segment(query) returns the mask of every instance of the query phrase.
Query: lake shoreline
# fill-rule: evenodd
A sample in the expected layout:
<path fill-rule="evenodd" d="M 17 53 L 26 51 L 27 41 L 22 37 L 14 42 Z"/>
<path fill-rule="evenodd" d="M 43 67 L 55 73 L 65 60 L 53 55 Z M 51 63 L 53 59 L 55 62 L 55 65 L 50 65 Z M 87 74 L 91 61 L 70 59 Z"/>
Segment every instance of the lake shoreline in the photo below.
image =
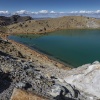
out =
<path fill-rule="evenodd" d="M 95 49 L 95 45 L 98 46 L 97 43 L 99 40 L 99 36 L 98 34 L 99 30 L 74 30 L 64 30 L 64 31 L 60 31 L 54 32 L 50 34 L 48 32 L 47 36 L 46 34 L 37 35 L 27 34 L 10 34 L 9 39 L 11 39 L 17 42 L 19 42 L 19 44 L 22 44 L 28 47 L 29 49 L 34 50 L 40 54 L 44 55 L 51 59 L 59 62 L 63 64 L 71 67 L 71 68 L 75 68 L 82 65 L 87 63 L 91 63 L 96 60 L 100 59 L 100 57 L 98 57 L 98 55 L 95 57 L 94 51 L 91 49 L 91 52 L 86 51 L 89 50 L 90 50 L 89 47 L 91 48 L 91 45 L 95 44 L 94 47 Z M 96 41 L 95 40 L 94 36 L 95 36 L 96 33 L 98 37 Z M 57 39 L 57 43 L 55 41 L 58 35 L 59 38 Z M 94 55 L 95 58 L 92 58 L 91 55 Z M 89 57 L 90 55 L 91 59 L 87 57 Z M 58 44 L 59 42 L 60 44 L 59 46 Z M 90 31 L 91 35 L 89 33 Z M 48 38 L 48 40 L 45 39 Z M 81 41 L 80 42 L 80 43 L 77 42 Z M 87 41 L 88 43 L 88 44 L 86 43 Z M 98 53 L 100 52 L 98 51 L 97 51 Z M 79 51 L 80 53 L 80 54 L 78 53 Z M 64 40 L 63 38 L 64 35 Z M 93 42 L 91 41 L 94 40 Z M 61 32 L 61 34 L 59 33 Z M 25 37 L 25 41 L 24 39 Z M 40 45 L 39 43 L 40 41 Z M 29 42 L 29 46 L 28 44 Z M 80 45 L 81 43 L 81 47 Z M 75 49 L 74 47 L 75 45 Z M 57 49 L 57 53 L 56 51 Z M 66 49 L 63 49 L 64 48 Z"/>
<path fill-rule="evenodd" d="M 91 67 L 90 64 L 82 66 L 82 67 L 80 66 L 79 68 L 73 68 L 71 71 L 68 65 L 66 68 L 63 64 L 61 64 L 55 60 L 51 59 L 47 56 L 43 54 L 36 52 L 38 51 L 33 50 L 26 46 L 20 43 L 16 42 L 12 40 L 9 40 L 7 37 L 10 35 L 6 35 L 2 37 L 3 40 L 9 43 L 9 46 L 4 47 L 6 46 L 2 46 L 4 45 L 1 46 L 5 48 L 1 50 L 5 51 L 4 49 L 7 49 L 7 51 L 9 54 L 9 49 L 7 48 L 11 48 L 10 46 L 12 45 L 14 49 L 15 48 L 17 49 L 13 52 L 20 52 L 20 54 L 24 57 L 23 59 L 19 58 L 17 60 L 19 63 L 21 60 L 21 63 L 26 62 L 23 60 L 27 60 L 30 64 L 30 61 L 33 65 L 33 68 L 32 65 L 30 65 L 29 69 L 31 69 L 31 66 L 34 70 L 34 66 L 35 68 L 36 73 L 39 72 L 38 74 L 44 76 L 42 77 L 46 77 L 46 78 L 51 80 L 52 79 L 53 81 L 53 77 L 56 82 L 56 78 L 60 81 L 62 82 L 61 86 L 62 84 L 63 86 L 63 82 L 68 86 L 69 83 L 67 83 L 68 82 L 70 81 L 67 81 L 66 82 L 66 84 L 65 81 L 63 81 L 66 77 L 66 80 L 67 80 L 67 78 L 72 79 L 73 79 L 72 76 L 75 77 L 75 78 L 76 82 L 80 81 L 76 79 L 77 75 L 81 76 L 80 75 L 81 71 L 80 71 L 80 68 L 83 72 L 84 74 L 84 71 L 85 70 Z M 84 89 L 84 91 L 79 89 L 79 92 L 81 96 L 78 96 L 83 99 L 84 97 L 86 100 L 90 100 L 88 98 L 92 97 L 93 99 L 93 100 L 97 100 L 97 98 L 95 95 L 91 95 L 87 93 L 86 94 Z M 38 90 L 39 90 L 39 88 L 43 90 L 44 90 L 42 85 L 41 87 L 41 84 L 39 85 L 40 87 L 35 89 Z M 97 67 L 95 68 L 99 68 L 98 66 L 98 62 L 94 62 L 94 64 L 97 64 Z M 48 97 L 48 94 L 44 95 L 46 96 L 43 95 L 43 97 Z M 19 70 L 16 75 L 21 74 Z M 26 69 L 22 70 L 22 73 L 26 72 L 25 71 L 25 70 Z M 39 95 L 41 95 L 41 93 L 39 92 L 36 93 Z M 25 77 L 25 81 L 26 80 L 29 78 Z M 46 85 L 43 80 L 44 86 L 46 86 Z M 78 85 L 75 85 L 75 92 L 76 90 L 76 86 Z M 69 78 L 69 75 L 71 75 L 71 78 Z M 34 80 L 38 80 L 36 78 L 36 76 Z M 12 93 L 13 91 L 9 92 L 11 93 L 10 96 Z M 13 49 L 12 50 L 10 49 L 11 53 L 12 51 Z M 87 77 L 86 74 L 85 72 L 85 76 Z M 72 84 L 70 83 L 71 85 L 69 86 L 73 87 L 71 86 Z M 22 78 L 21 76 L 19 79 Z M 71 82 L 74 83 L 75 81 Z M 14 66 L 13 66 L 14 68 L 16 67 Z M 11 68 L 8 69 L 11 70 Z M 3 70 L 6 71 L 6 69 Z M 30 93 L 30 91 L 27 92 Z M 42 92 L 45 93 L 45 91 Z M 9 58 L 4 58 L 7 59 Z M 23 77 L 25 76 L 24 74 Z M 3 96 L 2 93 L 1 95 Z M 8 65 L 7 67 L 9 67 Z M 83 71 L 83 67 L 84 69 Z M 78 71 L 77 69 L 78 69 L 79 69 Z M 32 82 L 31 84 L 33 84 Z M 48 90 L 47 88 L 46 90 Z M 95 97 L 96 99 L 94 99 Z M 26 63 L 27 65 L 27 62 Z M 17 70 L 17 67 L 16 68 Z M 29 80 L 28 81 L 29 83 Z M 47 84 L 47 81 L 46 82 Z"/>
<path fill-rule="evenodd" d="M 26 46 L 22 44 L 16 42 L 12 40 L 8 40 L 7 35 L 3 35 L 1 36 L 0 37 L 0 61 L 1 61 L 0 65 L 0 70 L 1 70 L 5 73 L 12 73 L 9 75 L 16 75 L 14 79 L 11 77 L 12 82 L 9 88 L 8 88 L 4 91 L 1 94 L 0 92 L 0 97 L 1 97 L 5 100 L 6 97 L 9 98 L 9 99 L 15 97 L 12 95 L 14 95 L 13 93 L 16 88 L 16 86 L 18 90 L 19 89 L 24 90 L 29 94 L 30 94 L 31 92 L 33 97 L 35 93 L 38 96 L 43 96 L 40 98 L 54 98 L 48 93 L 47 92 L 48 90 L 51 91 L 51 87 L 54 81 L 54 79 L 60 78 L 61 79 L 67 74 L 66 72 L 70 70 L 69 66 L 66 66 L 66 67 L 62 64 L 58 62 L 48 58 L 46 55 L 38 53 L 34 50 L 32 50 Z M 24 84 L 27 85 L 28 82 L 30 85 L 28 88 L 30 89 L 30 86 L 32 86 L 31 89 L 31 90 L 24 89 L 23 89 L 23 85 L 21 88 L 20 86 Z M 47 87 L 46 83 L 47 84 L 51 84 L 51 85 Z M 36 77 L 34 74 L 34 72 L 37 75 Z M 43 85 L 42 85 L 41 81 L 42 82 L 43 80 Z M 17 74 L 13 74 L 13 71 L 15 73 Z M 30 82 L 29 78 L 30 80 L 31 78 L 31 84 Z M 18 87 L 17 87 L 17 83 L 18 83 Z M 33 89 L 35 86 L 35 90 Z M 38 83 L 37 82 L 40 82 L 40 84 Z M 9 63 L 7 62 L 8 60 L 9 62 Z M 13 66 L 11 65 L 12 63 L 13 65 Z M 29 72 L 29 73 L 27 72 L 28 70 Z M 21 73 L 20 70 L 20 69 L 21 69 Z M 39 90 L 41 89 L 42 91 Z M 31 74 L 32 72 L 32 76 Z M 33 77 L 35 78 L 32 78 Z M 38 78 L 38 81 L 37 80 Z M 35 83 L 32 83 L 33 82 Z M 11 93 L 8 93 L 9 92 Z"/>
<path fill-rule="evenodd" d="M 44 63 L 50 62 L 49 63 L 53 64 L 51 63 L 55 64 L 55 66 L 59 68 L 68 70 L 74 68 L 74 67 L 70 65 L 65 63 L 62 61 L 60 61 L 60 60 L 46 54 L 37 49 L 34 48 L 33 50 L 31 47 L 27 46 L 24 44 L 17 42 L 13 40 L 11 40 L 7 37 L 12 34 L 6 34 L 8 35 L 4 35 L 0 36 L 2 37 L 2 39 L 6 40 L 11 43 L 13 44 L 11 45 L 14 45 L 17 49 L 18 50 L 24 55 L 26 56 L 27 60 L 31 60 L 34 59 L 34 56 L 32 55 L 35 55 L 35 60 L 36 59 L 40 61 L 40 64 L 44 59 L 44 61 L 48 61 Z M 28 54 L 26 54 L 27 51 Z"/>
<path fill-rule="evenodd" d="M 48 53 L 42 50 L 41 50 L 38 48 L 34 46 L 33 47 L 33 48 L 23 43 L 17 42 L 18 43 L 23 45 L 34 51 L 35 51 L 40 54 L 46 56 L 47 56 L 48 59 L 53 60 L 56 62 L 60 63 L 65 66 L 68 66 L 70 68 L 76 68 L 70 64 L 66 63 L 60 59 L 58 59 L 55 57 L 54 57 Z M 16 41 L 15 40 L 15 42 L 16 42 Z"/>
<path fill-rule="evenodd" d="M 51 54 L 51 56 L 53 55 L 56 59 L 56 57 L 67 63 L 68 62 L 74 66 L 77 67 L 87 63 L 93 63 L 91 62 L 98 60 L 99 62 L 100 58 L 99 56 L 98 58 L 97 52 L 99 55 L 99 51 L 97 51 L 100 49 L 99 42 L 98 43 L 99 39 L 99 34 L 100 30 L 62 30 L 64 31 L 59 31 L 53 32 L 49 34 L 45 35 L 24 35 L 10 36 L 10 39 L 14 39 L 16 41 L 21 42 L 27 45 L 29 44 L 31 48 L 33 45 L 33 49 L 35 45 L 36 49 L 38 49 L 39 47 L 40 51 L 43 50 L 42 52 L 44 53 Z M 97 46 L 98 50 L 95 49 L 96 48 Z M 96 52 L 95 54 L 93 53 Z M 94 57 L 91 56 L 93 55 Z M 95 48 L 93 49 L 91 48 Z"/>
<path fill-rule="evenodd" d="M 38 49 L 34 48 L 34 49 L 24 44 L 14 41 L 10 40 L 11 44 L 12 42 L 18 45 L 22 45 L 21 46 L 26 48 L 23 49 L 27 48 L 27 51 L 29 49 L 31 51 L 35 52 L 36 56 L 37 55 L 39 54 L 42 58 L 46 58 L 46 60 L 49 60 L 51 62 L 55 61 L 53 62 L 60 64 L 61 64 L 62 67 L 60 67 L 65 69 L 68 67 L 71 68 L 75 68 L 73 67 L 72 66 L 61 61 L 45 53 Z M 59 65 L 56 66 L 59 67 Z M 64 68 L 64 67 L 65 67 L 66 68 Z"/>
<path fill-rule="evenodd" d="M 3 82 L 5 82 L 5 78 L 7 83 L 8 82 L 12 84 L 8 84 L 9 86 L 10 87 L 6 89 L 4 88 L 5 84 L 0 83 L 3 85 L 4 91 L 3 90 L 1 94 L 0 92 L 0 97 L 4 99 L 2 100 L 6 100 L 6 98 L 13 100 L 13 98 L 20 98 L 19 94 L 24 97 L 31 98 L 31 97 L 36 98 L 36 97 L 40 99 L 39 100 L 47 100 L 56 100 L 56 96 L 60 98 L 60 94 L 53 95 L 53 91 L 52 90 L 53 88 L 56 89 L 52 86 L 57 86 L 58 88 L 58 85 L 63 88 L 68 89 L 69 92 L 66 93 L 73 93 L 71 92 L 77 93 L 77 91 L 79 96 L 74 95 L 76 96 L 73 97 L 72 94 L 70 98 L 79 98 L 81 100 L 84 98 L 87 100 L 89 100 L 90 96 L 94 97 L 92 98 L 98 98 L 93 96 L 95 95 L 89 95 L 85 93 L 83 92 L 85 91 L 80 91 L 80 88 L 78 91 L 74 85 L 74 87 L 65 81 L 64 82 L 64 78 L 68 77 L 71 73 L 70 73 L 72 70 L 72 75 L 70 76 L 73 76 L 73 72 L 75 77 L 77 75 L 74 73 L 74 69 L 78 74 L 81 71 L 77 72 L 77 70 L 75 69 L 79 69 L 81 68 L 76 68 L 71 70 L 67 69 L 63 69 L 66 68 L 61 66 L 61 67 L 56 66 L 57 62 L 52 61 L 49 59 L 45 59 L 46 61 L 45 66 L 43 63 L 44 59 L 44 55 L 42 58 L 42 62 L 39 64 L 41 56 L 39 54 L 37 55 L 39 59 L 33 59 L 33 60 L 28 58 L 23 55 L 21 51 L 17 51 L 20 49 L 16 47 L 20 47 L 21 50 L 24 46 L 21 44 L 19 44 L 13 41 L 13 44 L 12 42 L 9 42 L 13 40 L 0 39 L 0 60 L 0 70 L 2 70 L 2 75 L 6 75 L 7 79 L 9 77 L 12 81 L 7 80 L 6 78 L 4 77 L 1 78 Z M 23 49 L 27 49 L 25 53 L 27 54 L 28 50 L 29 51 L 31 50 L 27 48 L 29 47 L 26 47 Z M 10 56 L 10 54 L 13 54 L 14 52 L 14 55 Z M 5 74 L 10 73 L 9 76 Z M 98 99 L 94 99 L 92 100 L 96 100 Z M 63 97 L 65 97 L 64 94 Z M 85 67 L 86 69 L 86 64 Z M 27 84 L 29 85 L 28 87 Z M 35 52 L 34 54 L 36 54 Z M 17 55 L 17 59 L 16 57 Z M 95 63 L 97 63 L 96 61 Z M 77 79 L 76 77 L 75 79 Z M 27 87 L 26 89 L 26 85 Z M 15 73 L 17 74 L 14 74 Z M 16 95 L 17 94 L 19 95 Z"/>

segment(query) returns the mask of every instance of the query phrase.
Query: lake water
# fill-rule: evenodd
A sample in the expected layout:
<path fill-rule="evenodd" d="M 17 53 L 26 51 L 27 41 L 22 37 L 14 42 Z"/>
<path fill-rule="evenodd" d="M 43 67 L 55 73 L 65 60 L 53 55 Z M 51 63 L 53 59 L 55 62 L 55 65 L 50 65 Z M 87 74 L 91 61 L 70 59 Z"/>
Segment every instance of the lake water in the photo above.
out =
<path fill-rule="evenodd" d="M 95 61 L 100 61 L 100 30 L 60 30 L 62 31 L 58 31 L 50 33 L 46 35 L 14 35 L 9 36 L 9 39 L 11 39 L 24 44 L 32 48 L 38 49 L 39 50 L 53 57 L 58 59 L 75 67 L 77 67 L 87 63 L 93 63 Z"/>

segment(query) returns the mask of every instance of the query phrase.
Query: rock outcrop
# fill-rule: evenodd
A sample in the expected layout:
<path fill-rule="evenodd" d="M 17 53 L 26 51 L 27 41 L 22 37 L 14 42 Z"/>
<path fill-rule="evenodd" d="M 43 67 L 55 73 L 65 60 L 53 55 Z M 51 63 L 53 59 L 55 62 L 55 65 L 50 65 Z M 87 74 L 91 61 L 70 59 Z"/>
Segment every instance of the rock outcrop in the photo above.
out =
<path fill-rule="evenodd" d="M 30 20 L 34 19 L 33 18 L 29 16 L 23 16 L 23 17 L 18 15 L 14 15 L 10 17 L 0 16 L 0 26 L 5 26 L 16 23 L 20 22 L 24 22 Z"/>
<path fill-rule="evenodd" d="M 74 70 L 69 71 L 67 76 L 65 76 L 64 80 L 68 83 L 74 86 L 78 89 L 85 92 L 86 93 L 94 96 L 95 98 L 95 96 L 99 98 L 100 100 L 100 63 L 97 61 L 92 64 L 87 64 L 82 66 L 78 68 L 72 69 Z"/>

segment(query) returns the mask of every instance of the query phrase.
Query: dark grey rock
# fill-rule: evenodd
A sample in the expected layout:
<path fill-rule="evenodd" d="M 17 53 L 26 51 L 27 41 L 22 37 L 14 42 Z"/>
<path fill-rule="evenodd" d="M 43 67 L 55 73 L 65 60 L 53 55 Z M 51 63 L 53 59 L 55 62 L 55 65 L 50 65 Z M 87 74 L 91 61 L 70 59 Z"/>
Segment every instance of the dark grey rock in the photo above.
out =
<path fill-rule="evenodd" d="M 2 72 L 6 72 L 10 73 L 9 75 L 9 79 L 11 79 L 11 81 L 9 85 L 9 87 L 7 87 L 7 89 L 3 91 L 2 92 L 0 95 L 3 99 L 4 100 L 10 100 L 6 98 L 10 98 L 12 92 L 14 87 L 15 87 L 22 89 L 26 89 L 24 90 L 34 92 L 36 93 L 46 97 L 50 97 L 50 95 L 46 92 L 51 88 L 51 84 L 54 84 L 51 81 L 51 80 L 46 79 L 41 73 L 40 71 L 35 68 L 35 70 L 33 65 L 32 62 L 28 62 L 19 60 L 18 61 L 14 59 L 7 56 L 8 57 L 0 56 L 0 71 Z M 8 95 L 8 90 L 11 90 L 9 92 L 11 93 L 9 94 Z M 3 82 L 6 83 L 8 82 L 5 82 L 6 80 Z"/>
<path fill-rule="evenodd" d="M 17 15 L 13 15 L 10 17 L 0 16 L 1 23 L 0 21 L 0 26 L 4 26 L 9 25 L 15 23 L 22 22 L 30 20 L 34 19 L 33 18 L 29 16 L 21 16 Z"/>

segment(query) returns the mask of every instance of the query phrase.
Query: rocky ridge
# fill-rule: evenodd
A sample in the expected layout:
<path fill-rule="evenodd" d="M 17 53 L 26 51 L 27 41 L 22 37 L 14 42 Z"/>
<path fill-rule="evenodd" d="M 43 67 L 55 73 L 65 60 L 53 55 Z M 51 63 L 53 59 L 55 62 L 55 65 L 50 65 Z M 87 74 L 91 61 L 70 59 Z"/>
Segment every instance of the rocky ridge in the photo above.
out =
<path fill-rule="evenodd" d="M 8 31 L 6 32 L 9 33 L 18 33 L 16 34 L 20 33 L 24 33 L 26 34 L 31 33 L 35 34 L 40 33 L 45 33 L 54 31 L 64 29 L 99 29 L 100 27 L 100 20 L 95 18 L 86 17 L 82 16 L 64 16 L 66 17 L 54 18 L 47 19 L 41 20 L 32 20 L 24 22 L 24 23 L 22 22 L 15 24 L 7 26 Z"/>

